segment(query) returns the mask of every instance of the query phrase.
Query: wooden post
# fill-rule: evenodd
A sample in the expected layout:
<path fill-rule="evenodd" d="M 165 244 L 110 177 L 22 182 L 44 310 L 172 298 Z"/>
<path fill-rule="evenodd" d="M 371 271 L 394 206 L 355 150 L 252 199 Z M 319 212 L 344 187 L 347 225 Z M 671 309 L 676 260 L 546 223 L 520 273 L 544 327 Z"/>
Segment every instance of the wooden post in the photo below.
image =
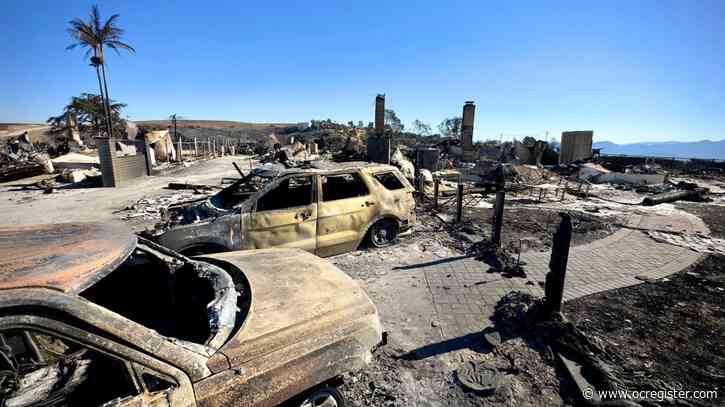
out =
<path fill-rule="evenodd" d="M 434 179 L 434 203 L 433 208 L 436 209 L 438 208 L 439 194 L 439 188 L 440 180 L 437 176 Z"/>
<path fill-rule="evenodd" d="M 492 229 L 492 242 L 498 247 L 500 247 L 501 241 L 501 232 L 503 221 L 503 214 L 505 199 L 505 190 L 501 190 L 496 193 L 496 198 L 494 208 L 494 213 Z"/>
<path fill-rule="evenodd" d="M 459 182 L 458 184 L 457 197 L 457 202 L 456 223 L 460 223 L 462 219 L 463 189 L 463 184 Z"/>
<path fill-rule="evenodd" d="M 563 298 L 564 289 L 567 265 L 572 232 L 572 225 L 570 215 L 563 212 L 559 214 L 562 219 L 560 224 L 553 237 L 553 242 L 551 256 L 549 264 L 550 272 L 546 274 L 545 289 L 545 311 L 550 314 L 560 312 Z"/>

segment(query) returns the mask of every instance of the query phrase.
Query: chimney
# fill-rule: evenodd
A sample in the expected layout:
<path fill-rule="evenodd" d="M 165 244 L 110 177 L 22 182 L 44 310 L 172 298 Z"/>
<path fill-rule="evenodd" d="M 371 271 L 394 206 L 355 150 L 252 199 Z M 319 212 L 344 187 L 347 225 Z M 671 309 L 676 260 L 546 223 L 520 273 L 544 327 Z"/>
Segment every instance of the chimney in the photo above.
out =
<path fill-rule="evenodd" d="M 375 134 L 383 134 L 384 130 L 384 122 L 385 100 L 385 94 L 378 94 L 375 100 Z"/>
<path fill-rule="evenodd" d="M 463 150 L 472 150 L 473 146 L 473 128 L 474 124 L 475 104 L 473 101 L 466 101 L 463 110 L 462 121 L 461 136 L 462 146 Z"/>

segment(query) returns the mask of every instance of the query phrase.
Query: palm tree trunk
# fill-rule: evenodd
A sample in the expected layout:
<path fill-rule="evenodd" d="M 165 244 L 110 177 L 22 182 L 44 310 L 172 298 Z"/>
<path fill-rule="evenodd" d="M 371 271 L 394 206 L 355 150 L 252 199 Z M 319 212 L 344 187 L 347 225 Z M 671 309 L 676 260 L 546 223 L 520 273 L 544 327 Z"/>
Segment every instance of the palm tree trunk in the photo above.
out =
<path fill-rule="evenodd" d="M 105 68 L 105 61 L 102 47 L 100 51 L 101 59 L 101 70 L 102 74 L 105 93 L 105 108 L 107 113 L 108 121 L 109 137 L 113 136 L 112 135 L 112 130 L 113 126 L 110 105 L 110 99 L 107 86 L 107 82 Z"/>
<path fill-rule="evenodd" d="M 108 132 L 108 137 L 111 137 L 111 133 L 109 132 L 110 126 L 110 117 L 109 112 L 107 106 L 105 102 L 105 96 L 104 89 L 101 77 L 101 72 L 98 64 L 95 64 L 96 71 L 99 84 L 99 88 L 101 97 L 103 103 L 104 113 L 106 117 L 106 122 L 108 123 L 106 127 L 106 131 Z M 94 48 L 94 57 L 98 57 L 97 49 Z"/>

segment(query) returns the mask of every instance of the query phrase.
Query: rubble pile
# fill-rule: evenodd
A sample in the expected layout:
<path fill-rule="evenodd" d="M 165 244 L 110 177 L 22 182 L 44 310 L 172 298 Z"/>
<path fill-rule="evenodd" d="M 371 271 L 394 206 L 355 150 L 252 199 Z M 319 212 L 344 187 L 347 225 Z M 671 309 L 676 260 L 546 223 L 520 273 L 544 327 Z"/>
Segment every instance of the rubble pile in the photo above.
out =
<path fill-rule="evenodd" d="M 44 146 L 33 144 L 26 133 L 15 139 L 10 139 L 4 144 L 0 150 L 0 182 L 14 181 L 20 179 L 40 175 L 44 173 L 49 174 L 54 172 L 53 164 L 50 160 L 50 156 L 45 151 Z"/>

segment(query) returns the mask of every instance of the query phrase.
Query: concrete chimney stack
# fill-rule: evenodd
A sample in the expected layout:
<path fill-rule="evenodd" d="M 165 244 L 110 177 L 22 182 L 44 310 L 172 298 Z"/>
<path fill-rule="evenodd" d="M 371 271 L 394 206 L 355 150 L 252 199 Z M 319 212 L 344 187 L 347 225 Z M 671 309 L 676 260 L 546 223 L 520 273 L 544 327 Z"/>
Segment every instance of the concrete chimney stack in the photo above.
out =
<path fill-rule="evenodd" d="M 474 101 L 466 101 L 463 109 L 462 122 L 461 135 L 462 147 L 464 151 L 471 150 L 473 149 L 473 129 L 474 125 L 475 105 Z"/>
<path fill-rule="evenodd" d="M 376 134 L 383 134 L 384 130 L 384 123 L 385 101 L 385 94 L 378 94 L 375 100 L 375 130 Z"/>

